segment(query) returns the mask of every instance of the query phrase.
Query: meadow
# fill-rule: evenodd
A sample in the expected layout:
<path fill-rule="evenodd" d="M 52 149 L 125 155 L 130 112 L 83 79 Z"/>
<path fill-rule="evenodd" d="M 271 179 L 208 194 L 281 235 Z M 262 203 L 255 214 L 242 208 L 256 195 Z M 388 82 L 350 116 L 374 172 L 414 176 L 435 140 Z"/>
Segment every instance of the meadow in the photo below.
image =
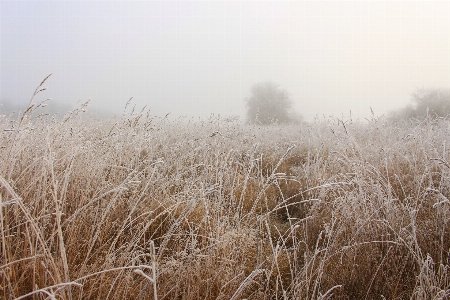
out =
<path fill-rule="evenodd" d="M 61 118 L 38 115 L 39 105 L 30 107 L 16 117 L 0 116 L 0 246 L 0 299 L 366 299 L 450 299 L 450 165 L 449 161 L 450 119 L 428 119 L 391 123 L 375 117 L 364 122 L 326 118 L 298 125 L 246 126 L 234 118 L 226 119 L 215 116 L 205 120 L 157 118 L 145 110 L 137 111 L 130 108 L 120 117 L 98 120 L 84 113 L 84 105 Z"/>

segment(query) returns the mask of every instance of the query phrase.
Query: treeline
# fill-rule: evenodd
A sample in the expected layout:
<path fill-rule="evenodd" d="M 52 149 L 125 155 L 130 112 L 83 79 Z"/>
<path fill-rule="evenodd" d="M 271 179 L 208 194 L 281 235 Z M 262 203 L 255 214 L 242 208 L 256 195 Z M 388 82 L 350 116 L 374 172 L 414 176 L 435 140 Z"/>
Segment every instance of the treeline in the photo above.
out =
<path fill-rule="evenodd" d="M 245 99 L 247 110 L 247 114 L 246 119 L 248 124 L 258 124 L 262 125 L 275 124 L 297 124 L 302 122 L 302 116 L 293 109 L 293 102 L 288 92 L 277 84 L 269 81 L 258 83 L 252 86 L 249 97 Z M 403 108 L 389 112 L 386 116 L 386 119 L 391 122 L 397 122 L 405 120 L 410 120 L 428 118 L 434 119 L 447 117 L 450 113 L 450 89 L 436 88 L 422 88 L 415 91 L 411 96 L 411 103 Z"/>

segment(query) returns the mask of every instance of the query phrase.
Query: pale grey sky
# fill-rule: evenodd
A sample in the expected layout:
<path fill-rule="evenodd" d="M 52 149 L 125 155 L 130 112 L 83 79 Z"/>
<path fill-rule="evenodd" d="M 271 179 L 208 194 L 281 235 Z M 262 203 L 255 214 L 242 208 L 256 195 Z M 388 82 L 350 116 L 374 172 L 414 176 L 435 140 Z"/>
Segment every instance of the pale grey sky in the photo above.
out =
<path fill-rule="evenodd" d="M 417 88 L 430 87 L 450 88 L 450 1 L 371 1 L 78 1 L 1 1 L 0 72 L 0 103 L 7 101 L 26 103 L 42 79 L 49 74 L 54 74 L 45 85 L 49 88 L 42 97 L 74 105 L 78 101 L 92 99 L 92 107 L 122 112 L 130 96 L 138 106 L 148 105 L 156 115 L 170 112 L 176 116 L 208 116 L 213 114 L 245 116 L 244 98 L 248 96 L 251 85 L 264 80 L 271 80 L 287 90 L 295 103 L 296 110 L 310 121 L 316 114 L 340 116 L 349 114 L 362 118 L 369 116 L 371 106 L 377 115 L 409 103 L 411 93 Z"/>

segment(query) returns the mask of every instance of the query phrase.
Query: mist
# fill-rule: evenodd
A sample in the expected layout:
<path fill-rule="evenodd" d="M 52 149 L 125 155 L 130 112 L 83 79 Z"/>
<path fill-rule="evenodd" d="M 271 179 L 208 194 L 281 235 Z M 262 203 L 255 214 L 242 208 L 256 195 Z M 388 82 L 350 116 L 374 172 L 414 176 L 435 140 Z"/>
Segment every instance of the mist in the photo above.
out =
<path fill-rule="evenodd" d="M 188 1 L 0 1 L 1 28 L 0 45 L 0 103 L 16 106 L 27 105 L 35 89 L 46 76 L 53 73 L 45 85 L 49 89 L 38 96 L 43 99 L 52 98 L 48 105 L 76 106 L 78 101 L 86 102 L 91 99 L 89 108 L 104 113 L 121 114 L 129 98 L 139 107 L 147 106 L 156 115 L 206 117 L 212 114 L 245 116 L 245 98 L 249 96 L 251 86 L 258 82 L 270 80 L 278 84 L 290 94 L 296 110 L 308 121 L 318 115 L 331 116 L 351 115 L 356 118 L 369 117 L 372 109 L 377 116 L 410 103 L 412 93 L 419 88 L 450 88 L 450 2 L 416 1 L 387 2 L 345 1 Z"/>

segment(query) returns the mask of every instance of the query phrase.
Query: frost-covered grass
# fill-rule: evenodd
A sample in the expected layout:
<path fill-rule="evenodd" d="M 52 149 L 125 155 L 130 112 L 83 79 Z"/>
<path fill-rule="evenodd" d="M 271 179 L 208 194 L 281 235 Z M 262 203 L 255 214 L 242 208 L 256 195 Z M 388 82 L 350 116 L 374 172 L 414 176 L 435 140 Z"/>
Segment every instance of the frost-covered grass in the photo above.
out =
<path fill-rule="evenodd" d="M 173 120 L 153 118 L 143 111 L 108 120 L 97 120 L 87 117 L 79 110 L 58 121 L 49 117 L 33 117 L 30 109 L 17 119 L 0 117 L 0 232 L 0 298 L 57 299 L 269 299 L 444 299 L 450 295 L 450 165 L 449 161 L 450 121 L 443 119 L 393 125 L 374 119 L 367 124 L 329 119 L 302 125 L 256 127 L 214 117 L 206 121 Z"/>

